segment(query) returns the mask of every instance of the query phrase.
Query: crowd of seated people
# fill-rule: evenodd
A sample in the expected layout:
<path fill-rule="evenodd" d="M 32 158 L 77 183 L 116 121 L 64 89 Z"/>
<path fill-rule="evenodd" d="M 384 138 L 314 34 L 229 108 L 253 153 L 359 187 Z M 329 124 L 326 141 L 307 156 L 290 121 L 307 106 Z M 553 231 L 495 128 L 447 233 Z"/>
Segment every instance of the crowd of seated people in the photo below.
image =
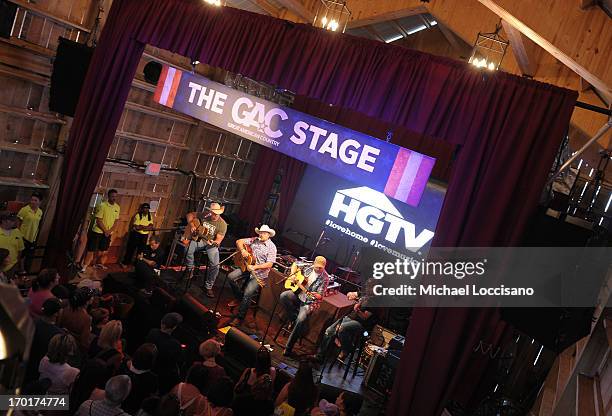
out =
<path fill-rule="evenodd" d="M 126 327 L 113 310 L 105 308 L 98 292 L 87 287 L 71 287 L 59 285 L 57 270 L 43 270 L 35 280 L 28 300 L 30 313 L 35 323 L 35 333 L 23 387 L 23 391 L 69 396 L 70 411 L 64 414 L 89 416 L 126 415 L 154 416 L 169 415 L 202 416 L 281 415 L 356 415 L 361 407 L 361 399 L 357 396 L 341 394 L 334 404 L 320 399 L 318 386 L 314 382 L 313 369 L 308 362 L 301 363 L 294 379 L 283 386 L 277 383 L 278 373 L 272 365 L 270 354 L 264 347 L 257 352 L 255 366 L 244 370 L 236 380 L 231 379 L 222 365 L 222 345 L 217 339 L 209 339 L 201 343 L 195 351 L 199 358 L 187 357 L 184 346 L 175 334 L 183 319 L 180 314 L 171 311 L 162 317 L 159 327 L 150 329 L 140 345 L 126 346 Z"/>

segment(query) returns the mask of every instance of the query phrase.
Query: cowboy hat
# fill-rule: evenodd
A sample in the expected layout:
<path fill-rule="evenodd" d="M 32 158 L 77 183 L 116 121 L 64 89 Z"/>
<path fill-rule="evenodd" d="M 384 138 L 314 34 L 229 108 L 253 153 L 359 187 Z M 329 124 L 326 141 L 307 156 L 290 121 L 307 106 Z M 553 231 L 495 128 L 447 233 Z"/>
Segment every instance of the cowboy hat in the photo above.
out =
<path fill-rule="evenodd" d="M 219 203 L 213 202 L 210 205 L 210 207 L 206 207 L 206 211 L 207 210 L 219 215 L 224 213 L 225 207 L 220 205 Z"/>
<path fill-rule="evenodd" d="M 260 233 L 265 232 L 269 233 L 271 238 L 275 236 L 275 230 L 270 228 L 268 225 L 265 224 L 260 227 L 262 228 L 255 228 L 255 232 L 259 235 Z"/>

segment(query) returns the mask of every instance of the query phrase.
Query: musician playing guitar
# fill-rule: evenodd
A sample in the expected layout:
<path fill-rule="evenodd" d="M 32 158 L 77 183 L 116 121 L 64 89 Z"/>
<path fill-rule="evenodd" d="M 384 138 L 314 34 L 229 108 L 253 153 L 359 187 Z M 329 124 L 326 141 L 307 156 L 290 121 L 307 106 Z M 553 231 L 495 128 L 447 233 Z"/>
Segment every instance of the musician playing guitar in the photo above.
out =
<path fill-rule="evenodd" d="M 287 356 L 292 354 L 292 349 L 295 343 L 302 334 L 303 327 L 310 313 L 318 308 L 328 285 L 329 277 L 325 270 L 326 260 L 324 256 L 317 256 L 312 266 L 304 268 L 301 272 L 305 279 L 301 285 L 295 290 L 290 289 L 281 293 L 279 302 L 285 308 L 285 317 L 289 320 L 294 321 L 293 329 L 288 339 L 283 355 Z M 292 278 L 291 275 L 288 280 Z"/>
<path fill-rule="evenodd" d="M 269 271 L 272 267 L 276 259 L 277 251 L 275 244 L 270 239 L 275 236 L 275 230 L 271 229 L 268 225 L 262 225 L 261 228 L 255 228 L 255 232 L 259 235 L 256 237 L 240 239 L 235 242 L 239 252 L 236 255 L 248 260 L 244 269 L 240 268 L 236 269 L 228 274 L 229 281 L 236 300 L 230 302 L 228 305 L 231 308 L 239 305 L 238 312 L 234 315 L 232 321 L 228 324 L 234 326 L 241 325 L 245 318 L 251 299 L 259 293 L 260 288 L 266 285 Z M 245 284 L 239 284 L 243 279 L 247 279 Z"/>
<path fill-rule="evenodd" d="M 214 293 L 212 289 L 219 272 L 219 247 L 227 231 L 227 224 L 221 217 L 225 207 L 213 202 L 209 207 L 205 208 L 206 212 L 199 219 L 192 213 L 188 214 L 188 224 L 183 243 L 187 248 L 185 260 L 186 266 L 190 273 L 193 273 L 194 263 L 194 256 L 196 252 L 206 250 L 208 258 L 208 267 L 206 271 L 206 277 L 203 289 L 206 295 L 210 298 L 214 298 Z"/>

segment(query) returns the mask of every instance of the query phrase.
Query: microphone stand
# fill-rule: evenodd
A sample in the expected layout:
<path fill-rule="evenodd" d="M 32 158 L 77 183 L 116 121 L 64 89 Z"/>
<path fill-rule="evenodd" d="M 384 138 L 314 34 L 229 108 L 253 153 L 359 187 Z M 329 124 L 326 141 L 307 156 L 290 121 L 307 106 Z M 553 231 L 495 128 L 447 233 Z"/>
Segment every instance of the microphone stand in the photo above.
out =
<path fill-rule="evenodd" d="M 325 229 L 323 229 L 312 251 L 310 255 L 310 259 L 313 260 L 317 249 L 319 246 L 325 234 Z"/>

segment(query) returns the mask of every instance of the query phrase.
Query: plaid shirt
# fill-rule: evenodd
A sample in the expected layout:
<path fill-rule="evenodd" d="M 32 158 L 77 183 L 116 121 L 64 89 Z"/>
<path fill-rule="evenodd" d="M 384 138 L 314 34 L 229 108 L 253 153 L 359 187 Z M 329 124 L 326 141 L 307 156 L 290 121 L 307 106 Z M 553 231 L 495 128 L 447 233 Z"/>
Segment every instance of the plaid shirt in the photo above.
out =
<path fill-rule="evenodd" d="M 329 276 L 325 270 L 322 271 L 312 283 L 311 285 L 305 288 L 310 292 L 315 292 L 321 295 L 321 299 L 316 299 L 312 297 L 307 297 L 303 304 L 308 305 L 311 311 L 318 309 L 322 300 L 325 295 L 329 281 Z M 308 267 L 304 269 L 303 274 L 306 279 L 308 279 L 308 277 L 313 271 L 313 267 Z"/>
<path fill-rule="evenodd" d="M 257 237 L 254 237 L 247 239 L 246 244 L 249 245 L 256 260 L 256 264 L 263 264 L 268 262 L 273 263 L 276 261 L 277 251 L 275 244 L 269 239 L 264 242 Z M 270 269 L 259 269 L 251 272 L 261 286 L 265 286 Z"/>

